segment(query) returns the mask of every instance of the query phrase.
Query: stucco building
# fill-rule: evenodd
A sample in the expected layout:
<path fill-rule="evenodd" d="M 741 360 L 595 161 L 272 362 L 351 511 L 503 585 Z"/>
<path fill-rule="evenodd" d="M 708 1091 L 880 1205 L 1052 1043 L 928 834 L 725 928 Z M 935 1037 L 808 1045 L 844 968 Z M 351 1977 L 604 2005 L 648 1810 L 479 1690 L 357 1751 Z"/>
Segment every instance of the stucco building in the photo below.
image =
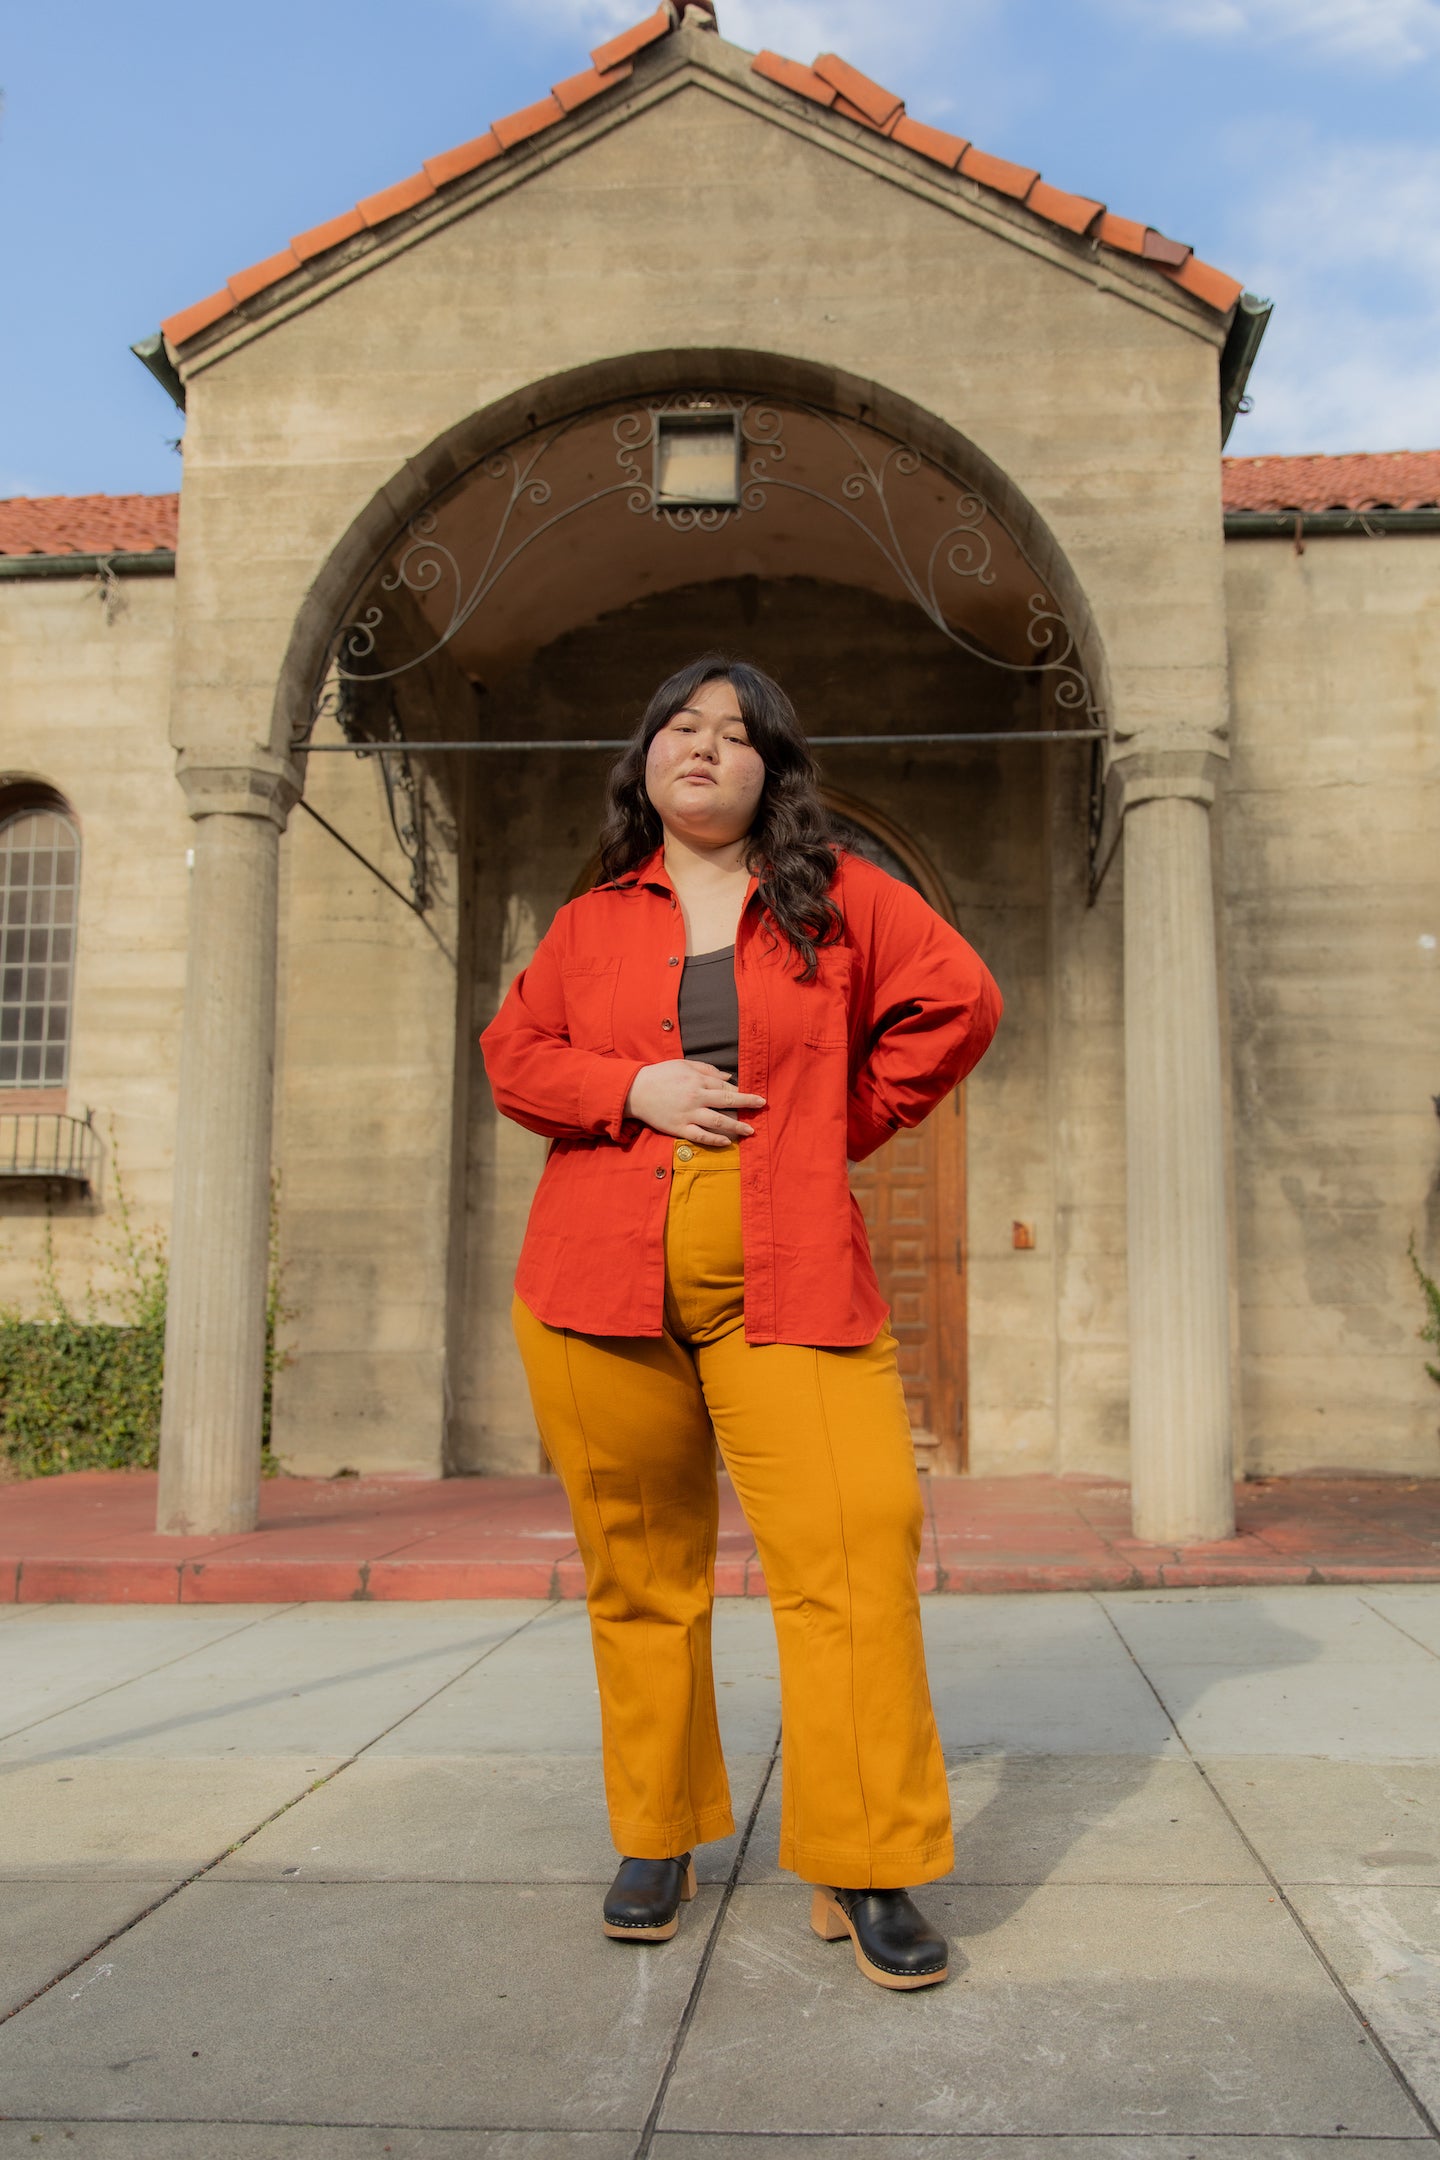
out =
<path fill-rule="evenodd" d="M 62 1280 L 102 1267 L 117 1155 L 141 1214 L 167 1224 L 172 1260 L 161 1526 L 228 1528 L 254 1511 L 271 1163 L 291 1311 L 273 1447 L 294 1471 L 532 1471 L 539 1451 L 507 1325 L 510 1277 L 542 1143 L 495 1118 L 474 1040 L 559 903 L 589 881 L 606 756 L 662 673 L 715 644 L 755 657 L 788 684 L 818 745 L 831 804 L 864 846 L 960 924 L 1007 992 L 997 1046 L 954 1102 L 856 1174 L 904 1350 L 918 1449 L 932 1471 L 1094 1470 L 1131 1477 L 1139 1532 L 1164 1539 L 1225 1535 L 1239 1471 L 1437 1470 L 1437 1402 L 1420 1360 L 1407 1240 L 1440 1252 L 1436 933 L 1440 931 L 1440 455 L 1221 460 L 1266 309 L 1181 244 L 910 117 L 899 99 L 828 54 L 810 67 L 725 43 L 706 6 L 662 7 L 543 99 L 235 277 L 138 349 L 188 413 L 180 501 L 165 497 L 0 505 L 0 865 L 9 881 L 0 1105 L 6 1149 L 69 1147 L 71 1176 L 50 1198 Z M 28 1300 L 47 1202 L 15 1176 L 0 1180 L 0 1293 Z"/>

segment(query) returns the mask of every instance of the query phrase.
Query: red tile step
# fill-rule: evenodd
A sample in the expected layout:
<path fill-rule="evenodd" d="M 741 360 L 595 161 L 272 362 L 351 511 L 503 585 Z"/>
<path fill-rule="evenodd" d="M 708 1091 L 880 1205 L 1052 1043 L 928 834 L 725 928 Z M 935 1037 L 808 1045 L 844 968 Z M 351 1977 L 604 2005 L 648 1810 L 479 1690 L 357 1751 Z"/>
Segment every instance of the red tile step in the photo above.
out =
<path fill-rule="evenodd" d="M 258 1530 L 205 1538 L 160 1536 L 153 1528 L 156 1494 L 154 1472 L 87 1472 L 0 1486 L 0 1602 L 209 1603 L 583 1597 L 583 1568 L 559 1481 L 545 1476 L 424 1481 L 392 1477 L 265 1480 Z M 1440 1581 L 1440 1479 L 1305 1477 L 1246 1480 L 1236 1486 L 1237 1534 L 1231 1539 L 1174 1547 L 1143 1543 L 1130 1534 L 1127 1487 L 1119 1481 L 1077 1475 L 927 1479 L 919 1587 L 927 1593 L 1261 1584 Z M 764 1596 L 762 1566 L 733 1491 L 722 1481 L 717 1595 Z"/>

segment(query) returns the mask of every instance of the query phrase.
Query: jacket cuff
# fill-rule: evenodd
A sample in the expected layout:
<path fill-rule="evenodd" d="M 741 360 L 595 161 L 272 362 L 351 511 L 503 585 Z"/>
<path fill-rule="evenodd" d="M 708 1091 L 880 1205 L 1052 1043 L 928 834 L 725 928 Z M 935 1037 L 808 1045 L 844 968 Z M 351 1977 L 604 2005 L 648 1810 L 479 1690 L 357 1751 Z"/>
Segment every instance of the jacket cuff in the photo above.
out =
<path fill-rule="evenodd" d="M 644 1060 L 621 1060 L 596 1054 L 582 1080 L 579 1095 L 579 1121 L 585 1130 L 604 1134 L 617 1142 L 623 1138 L 626 1125 L 637 1121 L 625 1119 L 624 1108 L 633 1080 L 644 1067 Z"/>
<path fill-rule="evenodd" d="M 865 1160 L 889 1140 L 897 1128 L 896 1122 L 879 1112 L 878 1108 L 852 1095 L 848 1109 L 846 1150 L 848 1161 L 855 1163 Z"/>

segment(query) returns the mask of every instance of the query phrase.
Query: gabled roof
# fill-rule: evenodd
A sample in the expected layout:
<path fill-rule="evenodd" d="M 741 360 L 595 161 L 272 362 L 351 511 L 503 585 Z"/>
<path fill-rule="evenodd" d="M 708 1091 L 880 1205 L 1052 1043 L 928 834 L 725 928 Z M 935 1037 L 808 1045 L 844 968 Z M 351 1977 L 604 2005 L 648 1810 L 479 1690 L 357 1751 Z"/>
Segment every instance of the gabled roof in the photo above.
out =
<path fill-rule="evenodd" d="M 1440 450 L 1375 453 L 1229 458 L 1222 461 L 1224 507 L 1231 511 L 1316 513 L 1329 510 L 1362 511 L 1383 509 L 1405 511 L 1440 507 Z"/>
<path fill-rule="evenodd" d="M 986 153 L 965 139 L 908 117 L 903 101 L 834 54 L 821 54 L 810 67 L 763 50 L 751 62 L 753 72 L 781 90 L 899 144 L 932 167 L 938 166 L 1018 204 L 1052 227 L 1146 263 L 1221 316 L 1228 314 L 1243 291 L 1239 282 L 1196 258 L 1188 245 L 1171 240 L 1148 225 L 1114 215 L 1103 204 L 1051 186 L 1038 172 Z M 232 276 L 217 292 L 167 318 L 160 327 L 172 348 L 179 348 L 247 302 L 328 251 L 410 212 L 493 160 L 511 157 L 586 104 L 610 94 L 631 77 L 637 57 L 670 35 L 686 13 L 714 28 L 714 0 L 664 0 L 654 13 L 592 51 L 591 67 L 555 85 L 547 97 L 500 119 L 470 141 L 425 162 L 419 171 L 291 240 L 288 247 Z"/>
<path fill-rule="evenodd" d="M 179 497 L 174 493 L 158 495 L 119 495 L 57 496 L 0 500 L 0 556 L 54 556 L 173 551 L 176 545 Z"/>

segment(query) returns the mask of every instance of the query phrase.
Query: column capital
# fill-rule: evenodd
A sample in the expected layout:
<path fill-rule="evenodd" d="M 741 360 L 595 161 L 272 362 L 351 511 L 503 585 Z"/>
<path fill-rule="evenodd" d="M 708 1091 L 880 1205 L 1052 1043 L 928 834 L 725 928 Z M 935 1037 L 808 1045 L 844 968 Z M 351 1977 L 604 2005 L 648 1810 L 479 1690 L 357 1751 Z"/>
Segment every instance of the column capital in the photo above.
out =
<path fill-rule="evenodd" d="M 303 784 L 299 773 L 290 759 L 255 748 L 242 760 L 221 760 L 213 752 L 181 750 L 177 759 L 177 777 L 186 797 L 191 818 L 222 814 L 267 818 L 283 832 L 291 808 L 301 795 Z"/>
<path fill-rule="evenodd" d="M 1116 749 L 1110 768 L 1123 787 L 1122 812 L 1151 800 L 1176 798 L 1194 801 L 1208 808 L 1214 801 L 1221 772 L 1228 759 L 1228 749 L 1212 736 L 1190 741 L 1163 743 L 1141 737 Z"/>

